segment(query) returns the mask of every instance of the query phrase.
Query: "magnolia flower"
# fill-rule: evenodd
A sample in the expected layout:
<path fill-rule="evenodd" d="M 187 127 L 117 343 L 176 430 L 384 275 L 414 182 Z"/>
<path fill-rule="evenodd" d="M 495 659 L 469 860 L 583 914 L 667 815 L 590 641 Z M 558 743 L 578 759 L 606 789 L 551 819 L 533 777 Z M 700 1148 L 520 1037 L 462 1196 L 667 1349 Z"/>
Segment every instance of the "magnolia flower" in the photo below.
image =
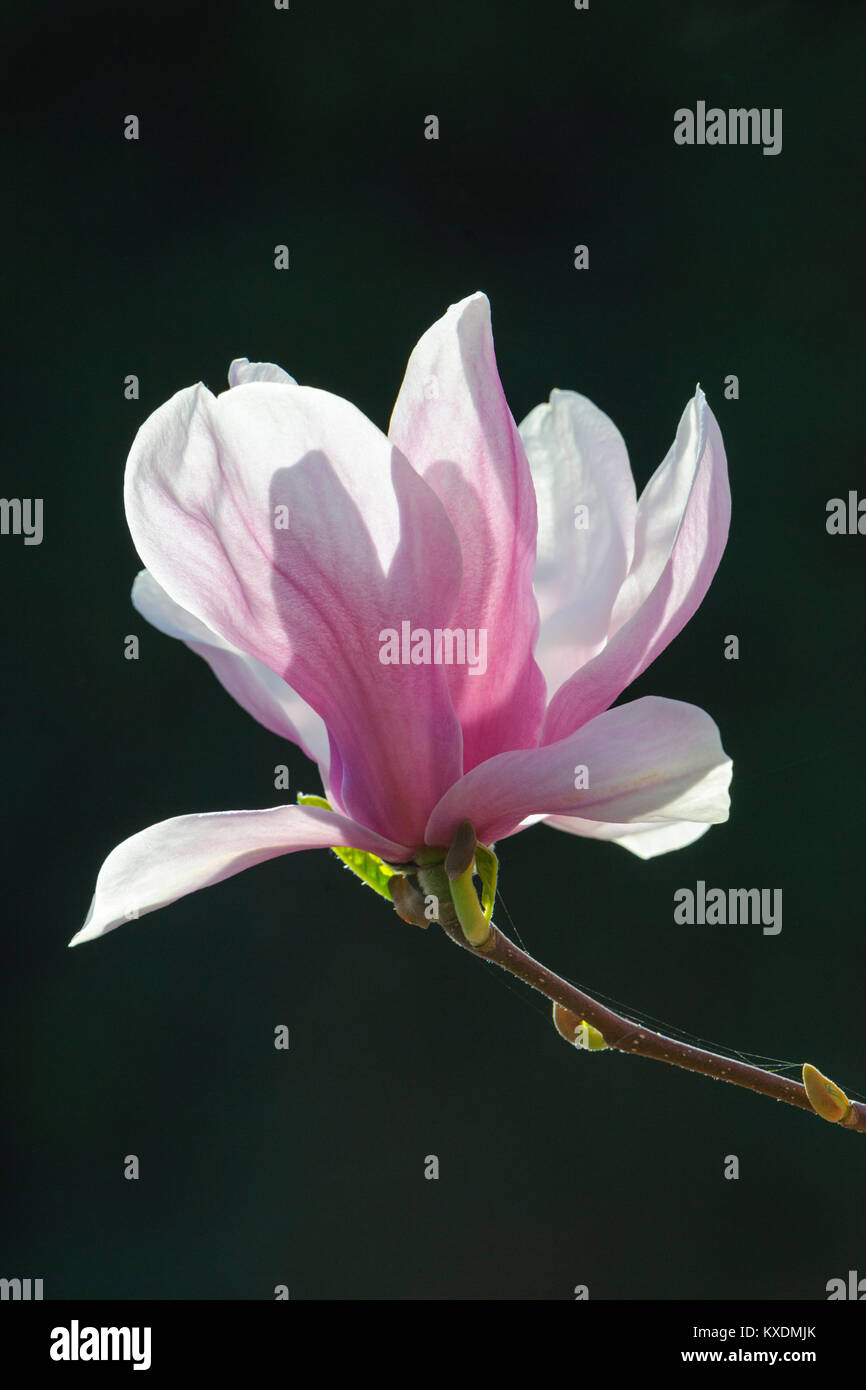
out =
<path fill-rule="evenodd" d="M 725 545 L 731 508 L 721 432 L 700 388 L 684 410 L 669 452 L 638 499 L 624 443 L 610 419 L 583 395 L 557 390 L 516 428 L 497 374 L 487 298 L 478 293 L 453 306 L 422 337 L 411 356 L 386 436 L 346 399 L 298 383 L 278 366 L 235 360 L 227 390 L 215 397 L 202 383 L 180 391 L 148 418 L 135 438 L 125 473 L 125 508 L 134 543 L 146 567 L 135 580 L 132 603 L 146 619 L 202 656 L 232 697 L 269 730 L 295 743 L 317 764 L 325 797 L 266 809 L 182 815 L 140 831 L 114 849 L 103 864 L 79 943 L 274 856 L 315 848 L 351 847 L 390 866 L 408 865 L 430 847 L 446 849 L 465 820 L 487 847 L 539 821 L 572 834 L 616 841 L 644 859 L 688 844 L 727 816 L 731 768 L 712 718 L 691 704 L 651 696 L 610 708 L 686 623 L 704 597 Z"/>

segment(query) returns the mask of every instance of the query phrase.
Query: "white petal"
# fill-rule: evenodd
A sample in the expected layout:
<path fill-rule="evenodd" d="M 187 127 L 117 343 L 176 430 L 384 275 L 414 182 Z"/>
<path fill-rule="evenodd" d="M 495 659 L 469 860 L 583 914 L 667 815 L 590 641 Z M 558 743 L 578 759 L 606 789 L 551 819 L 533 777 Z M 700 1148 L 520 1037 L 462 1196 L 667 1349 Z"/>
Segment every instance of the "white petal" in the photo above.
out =
<path fill-rule="evenodd" d="M 608 639 L 602 650 L 559 687 L 548 707 L 542 741 L 553 744 L 608 707 L 680 631 L 699 606 L 716 571 L 726 542 L 730 515 L 730 497 L 724 448 L 717 423 L 699 388 L 681 417 L 673 447 L 643 492 L 637 508 L 633 561 L 612 609 Z"/>
<path fill-rule="evenodd" d="M 165 634 L 182 640 L 195 652 L 206 660 L 223 686 L 242 707 L 269 730 L 296 743 L 321 769 L 325 788 L 328 782 L 329 742 L 326 726 L 320 717 L 282 678 L 261 662 L 234 647 L 197 618 L 173 601 L 146 569 L 136 577 L 132 592 L 132 604 L 152 625 Z"/>
<path fill-rule="evenodd" d="M 668 823 L 650 823 L 616 824 L 588 820 L 577 817 L 555 816 L 546 818 L 546 823 L 554 828 L 584 837 L 615 842 L 644 860 L 690 845 L 710 829 L 709 823 L 682 821 L 672 821 Z"/>
<path fill-rule="evenodd" d="M 69 944 L 73 946 L 100 936 L 122 924 L 269 859 L 300 850 L 347 845 L 373 853 L 395 864 L 411 858 L 411 851 L 372 832 L 341 815 L 323 809 L 294 805 L 285 805 L 267 809 L 186 815 L 159 822 L 123 841 L 108 856 L 98 874 L 94 896 L 85 923 Z"/>
<path fill-rule="evenodd" d="M 538 508 L 538 540 L 534 587 L 542 623 L 535 655 L 545 675 L 549 698 L 570 675 L 599 652 L 607 638 L 613 605 L 631 563 L 636 509 L 636 492 L 625 444 L 613 421 L 585 397 L 574 392 L 554 390 L 548 403 L 537 406 L 521 423 L 520 432 L 530 464 Z"/>
<path fill-rule="evenodd" d="M 230 365 L 228 376 L 230 387 L 234 388 L 252 382 L 272 382 L 290 385 L 297 385 L 295 379 L 277 365 L 265 362 L 251 362 L 246 358 L 237 358 Z"/>
<path fill-rule="evenodd" d="M 129 531 L 146 567 L 170 597 L 233 647 L 271 668 L 319 714 L 327 726 L 331 750 L 329 781 L 343 808 L 360 822 L 402 841 L 420 844 L 430 807 L 460 772 L 460 731 L 442 666 L 382 662 L 382 632 L 408 621 L 430 630 L 447 624 L 461 586 L 460 547 L 441 502 L 390 441 L 349 402 L 313 388 L 258 381 L 225 391 L 217 399 L 202 386 L 181 391 L 150 416 L 136 436 L 127 464 L 124 495 Z"/>
<path fill-rule="evenodd" d="M 451 786 L 431 813 L 425 836 L 427 844 L 448 846 L 462 821 L 471 820 L 481 843 L 490 844 L 518 831 L 532 815 L 576 815 L 584 819 L 621 824 L 667 824 L 672 821 L 721 822 L 728 818 L 732 763 L 722 748 L 717 726 L 703 710 L 687 703 L 647 696 L 603 713 L 557 744 L 499 754 L 477 767 Z"/>

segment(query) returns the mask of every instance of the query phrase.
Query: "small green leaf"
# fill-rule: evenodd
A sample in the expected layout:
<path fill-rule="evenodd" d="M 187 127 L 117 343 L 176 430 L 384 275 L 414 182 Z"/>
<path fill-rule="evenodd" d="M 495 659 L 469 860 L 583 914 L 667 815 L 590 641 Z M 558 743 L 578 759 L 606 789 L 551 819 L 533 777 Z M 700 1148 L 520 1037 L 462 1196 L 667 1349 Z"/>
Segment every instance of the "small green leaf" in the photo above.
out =
<path fill-rule="evenodd" d="M 335 854 L 357 877 L 388 901 L 393 902 L 387 883 L 396 871 L 376 855 L 350 847 L 332 847 Z M 333 809 L 324 797 L 300 793 L 297 798 L 298 804 L 329 810 Z"/>
<path fill-rule="evenodd" d="M 333 847 L 333 851 L 354 874 L 388 901 L 393 902 L 388 886 L 389 881 L 396 871 L 378 857 L 370 853 L 347 847 Z"/>
<path fill-rule="evenodd" d="M 485 921 L 489 925 L 491 921 L 494 907 L 498 872 L 498 859 L 491 849 L 481 844 L 477 844 L 475 850 L 476 870 L 482 882 L 482 904 Z"/>

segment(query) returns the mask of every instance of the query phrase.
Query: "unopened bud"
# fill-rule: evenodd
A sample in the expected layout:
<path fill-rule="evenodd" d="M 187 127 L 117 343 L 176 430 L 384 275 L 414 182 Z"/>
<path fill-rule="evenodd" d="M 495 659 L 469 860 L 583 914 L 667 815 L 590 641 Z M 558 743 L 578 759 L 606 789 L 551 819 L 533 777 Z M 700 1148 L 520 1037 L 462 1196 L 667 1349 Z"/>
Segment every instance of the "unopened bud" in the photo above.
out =
<path fill-rule="evenodd" d="M 802 1069 L 803 1081 L 807 1097 L 814 1110 L 819 1116 L 832 1123 L 844 1122 L 851 1109 L 851 1104 L 847 1097 L 837 1085 L 824 1076 L 814 1067 L 809 1064 L 804 1064 Z"/>
<path fill-rule="evenodd" d="M 607 1050 L 607 1045 L 601 1032 L 595 1027 L 561 1005 L 553 1003 L 553 1021 L 558 1032 L 565 1040 L 577 1047 L 587 1050 Z"/>
<path fill-rule="evenodd" d="M 425 913 L 426 899 L 414 882 L 404 875 L 396 874 L 388 880 L 388 888 L 397 913 L 404 922 L 427 928 L 431 920 Z"/>

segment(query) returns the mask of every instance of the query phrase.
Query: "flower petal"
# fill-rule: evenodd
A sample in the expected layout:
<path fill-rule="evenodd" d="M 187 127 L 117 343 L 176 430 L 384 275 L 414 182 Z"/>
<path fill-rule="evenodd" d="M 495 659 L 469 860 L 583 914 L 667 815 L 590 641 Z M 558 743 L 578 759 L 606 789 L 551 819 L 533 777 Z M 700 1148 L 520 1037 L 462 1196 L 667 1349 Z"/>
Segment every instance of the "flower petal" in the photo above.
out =
<path fill-rule="evenodd" d="M 533 583 L 542 622 L 534 655 L 544 674 L 549 698 L 577 670 L 600 651 L 606 641 L 614 602 L 632 561 L 636 504 L 635 486 L 624 441 L 612 421 L 587 398 L 572 391 L 553 390 L 549 403 L 538 405 L 518 427 L 530 465 L 538 509 L 538 548 Z"/>
<path fill-rule="evenodd" d="M 277 365 L 270 363 L 256 362 L 252 363 L 246 358 L 233 359 L 229 369 L 228 378 L 231 388 L 257 381 L 279 383 L 290 385 L 297 385 L 295 379 Z"/>
<path fill-rule="evenodd" d="M 74 945 L 96 938 L 124 923 L 269 859 L 300 850 L 347 845 L 366 850 L 397 864 L 411 858 L 411 849 L 375 834 L 335 812 L 293 805 L 267 809 L 178 816 L 155 824 L 122 842 L 108 856 L 98 874 L 94 896 L 85 923 L 69 944 Z"/>
<path fill-rule="evenodd" d="M 131 602 L 147 621 L 166 635 L 180 639 L 207 662 L 222 685 L 235 700 L 262 725 L 278 735 L 297 743 L 307 756 L 319 765 L 326 787 L 329 761 L 328 732 L 322 720 L 276 673 L 256 659 L 233 647 L 205 624 L 173 601 L 147 570 L 142 570 L 134 580 Z"/>
<path fill-rule="evenodd" d="M 230 644 L 278 673 L 325 722 L 331 739 L 331 791 L 354 819 L 404 843 L 421 843 L 429 808 L 460 774 L 460 733 L 442 665 L 381 664 L 382 632 L 409 619 L 429 629 L 447 624 L 460 590 L 461 564 L 458 542 L 440 501 L 392 444 L 349 402 L 314 388 L 255 382 L 213 396 L 202 385 L 180 392 L 146 421 L 134 442 L 127 466 L 125 496 L 129 530 L 146 567 L 170 597 Z"/>
<path fill-rule="evenodd" d="M 717 726 L 704 711 L 690 704 L 654 697 L 647 697 L 605 712 L 567 738 L 540 748 L 503 753 L 476 768 L 448 790 L 430 817 L 426 834 L 428 844 L 449 845 L 461 821 L 471 820 L 479 840 L 487 844 L 517 831 L 528 816 L 570 813 L 589 820 L 619 823 L 685 820 L 715 823 L 727 820 L 731 763 L 722 749 Z"/>
<path fill-rule="evenodd" d="M 637 510 L 633 563 L 616 601 L 611 619 L 609 640 L 603 650 L 559 688 L 548 709 L 541 741 L 555 743 L 607 708 L 679 632 L 701 603 L 724 551 L 730 519 L 730 498 L 725 453 L 718 425 L 699 388 L 681 418 L 674 445 L 642 493 Z"/>
<path fill-rule="evenodd" d="M 569 833 L 594 839 L 613 841 L 644 860 L 690 845 L 710 829 L 710 824 L 679 820 L 657 823 L 615 824 L 569 816 L 554 816 L 545 818 L 545 823 L 552 827 Z"/>
<path fill-rule="evenodd" d="M 441 499 L 460 541 L 463 560 L 463 582 L 452 626 L 486 632 L 487 656 L 483 675 L 466 664 L 447 667 L 452 698 L 463 730 L 465 771 L 504 749 L 530 746 L 536 742 L 544 710 L 544 681 L 532 655 L 539 623 L 532 585 L 537 524 L 534 492 L 527 459 L 498 377 L 487 297 L 478 293 L 455 305 L 423 335 L 411 355 L 389 427 L 389 435 Z"/>

